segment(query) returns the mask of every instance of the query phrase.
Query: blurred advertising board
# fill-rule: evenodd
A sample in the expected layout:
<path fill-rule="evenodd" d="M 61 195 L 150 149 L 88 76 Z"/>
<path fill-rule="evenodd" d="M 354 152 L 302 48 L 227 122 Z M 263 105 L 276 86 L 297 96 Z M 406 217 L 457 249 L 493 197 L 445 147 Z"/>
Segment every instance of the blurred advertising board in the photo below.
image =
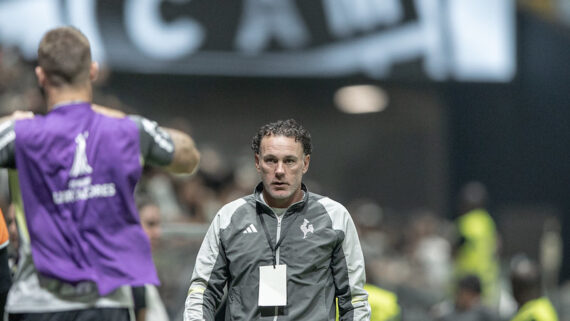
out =
<path fill-rule="evenodd" d="M 95 59 L 121 72 L 202 75 L 281 77 L 337 77 L 360 74 L 376 79 L 446 80 L 496 82 L 510 81 L 516 72 L 515 33 L 515 0 L 254 0 L 222 1 L 218 0 L 0 0 L 0 44 L 19 47 L 27 59 L 33 59 L 39 39 L 47 29 L 60 25 L 75 25 L 91 39 Z"/>

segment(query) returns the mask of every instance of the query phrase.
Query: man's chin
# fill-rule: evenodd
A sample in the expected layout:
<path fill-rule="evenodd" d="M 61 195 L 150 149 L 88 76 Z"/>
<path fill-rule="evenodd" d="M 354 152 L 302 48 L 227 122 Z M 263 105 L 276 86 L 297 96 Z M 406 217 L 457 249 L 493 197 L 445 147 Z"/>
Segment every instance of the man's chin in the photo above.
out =
<path fill-rule="evenodd" d="M 292 194 L 290 192 L 283 190 L 281 191 L 272 191 L 272 193 L 270 193 L 270 197 L 276 200 L 285 200 L 291 197 Z"/>

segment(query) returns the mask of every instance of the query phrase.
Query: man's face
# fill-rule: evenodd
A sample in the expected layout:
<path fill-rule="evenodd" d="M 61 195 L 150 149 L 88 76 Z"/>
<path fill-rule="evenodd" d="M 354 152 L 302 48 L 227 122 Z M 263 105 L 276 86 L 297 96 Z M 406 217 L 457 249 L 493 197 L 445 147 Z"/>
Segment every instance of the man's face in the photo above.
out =
<path fill-rule="evenodd" d="M 17 251 L 19 247 L 19 235 L 15 214 L 15 207 L 12 203 L 8 209 L 6 217 L 6 223 L 9 235 L 10 244 L 13 248 L 17 253 Z"/>
<path fill-rule="evenodd" d="M 152 248 L 155 248 L 160 240 L 161 234 L 160 209 L 155 205 L 150 204 L 141 208 L 139 211 L 142 226 L 150 241 Z"/>
<path fill-rule="evenodd" d="M 273 136 L 266 136 L 261 140 L 259 154 L 255 154 L 255 162 L 257 170 L 260 173 L 264 190 L 264 198 L 269 206 L 279 208 L 285 208 L 302 199 L 302 193 L 300 189 L 303 174 L 307 172 L 309 165 L 310 155 L 304 155 L 302 145 L 292 137 L 280 136 Z"/>

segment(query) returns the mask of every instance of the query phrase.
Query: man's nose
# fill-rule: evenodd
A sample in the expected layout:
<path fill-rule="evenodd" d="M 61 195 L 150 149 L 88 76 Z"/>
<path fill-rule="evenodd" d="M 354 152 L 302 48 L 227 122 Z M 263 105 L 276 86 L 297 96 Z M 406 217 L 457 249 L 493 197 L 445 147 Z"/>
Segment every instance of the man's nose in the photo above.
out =
<path fill-rule="evenodd" d="M 285 173 L 284 168 L 283 162 L 279 162 L 278 161 L 277 166 L 275 170 L 276 175 L 283 175 Z"/>

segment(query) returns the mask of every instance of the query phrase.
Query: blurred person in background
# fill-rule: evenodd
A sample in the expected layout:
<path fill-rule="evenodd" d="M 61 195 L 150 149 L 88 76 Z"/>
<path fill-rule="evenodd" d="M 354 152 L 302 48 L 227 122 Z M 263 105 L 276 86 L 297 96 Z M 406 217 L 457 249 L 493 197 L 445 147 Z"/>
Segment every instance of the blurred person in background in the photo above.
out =
<path fill-rule="evenodd" d="M 161 220 L 161 213 L 160 209 L 157 204 L 147 198 L 143 197 L 137 201 L 137 207 L 143 229 L 148 237 L 151 245 L 151 249 L 155 250 L 159 243 L 162 235 Z"/>
<path fill-rule="evenodd" d="M 415 268 L 416 266 L 415 276 L 418 287 L 426 288 L 436 297 L 444 298 L 446 288 L 449 284 L 449 277 L 451 270 L 451 243 L 441 234 L 448 224 L 430 209 L 417 209 L 412 212 L 409 222 L 407 251 Z"/>
<path fill-rule="evenodd" d="M 364 289 L 368 294 L 368 300 L 371 310 L 370 321 L 398 321 L 402 320 L 401 309 L 400 304 L 399 306 L 397 295 L 393 292 L 369 283 L 364 284 Z M 339 321 L 340 319 L 337 305 L 337 316 L 336 320 Z"/>
<path fill-rule="evenodd" d="M 511 321 L 558 321 L 558 315 L 550 299 L 543 294 L 541 282 L 541 276 L 538 264 L 523 254 L 517 254 L 511 260 L 511 273 L 510 277 L 511 281 L 512 293 L 518 305 L 518 311 Z"/>
<path fill-rule="evenodd" d="M 446 312 L 442 311 L 437 312 L 442 315 L 436 318 L 437 321 L 496 321 L 500 320 L 497 314 L 496 314 L 490 309 L 482 304 L 481 299 L 482 290 L 479 278 L 475 275 L 468 275 L 463 277 L 459 280 L 455 290 L 455 295 L 453 307 L 450 311 Z"/>
<path fill-rule="evenodd" d="M 6 219 L 1 210 L 0 211 L 0 316 L 4 316 L 5 305 L 8 292 L 12 283 L 12 279 L 10 271 L 9 263 L 8 250 L 8 246 L 10 242 L 10 238 L 6 222 Z"/>
<path fill-rule="evenodd" d="M 543 230 L 540 239 L 540 265 L 542 273 L 542 283 L 546 293 L 554 293 L 558 287 L 559 283 L 559 275 L 563 257 L 563 241 L 561 233 L 561 226 L 560 221 L 557 217 L 553 216 L 548 218 L 544 221 Z"/>
<path fill-rule="evenodd" d="M 455 282 L 465 276 L 470 275 L 476 275 L 481 282 L 483 302 L 492 308 L 497 308 L 499 297 L 499 266 L 497 248 L 497 234 L 495 222 L 486 209 L 488 198 L 487 190 L 481 182 L 469 182 L 462 187 L 459 193 L 459 216 L 456 220 L 456 227 L 458 235 L 453 251 L 454 257 L 454 276 Z"/>
<path fill-rule="evenodd" d="M 401 309 L 398 303 L 398 299 L 395 293 L 382 288 L 370 283 L 366 283 L 364 286 L 364 290 L 368 293 L 368 300 L 371 310 L 371 314 L 370 321 L 398 321 L 402 320 Z"/>
<path fill-rule="evenodd" d="M 5 219 L 9 235 L 8 260 L 12 274 L 14 274 L 17 266 L 19 255 L 19 235 L 15 212 L 15 208 L 14 204 L 10 204 L 6 213 Z"/>
<path fill-rule="evenodd" d="M 365 289 L 365 269 L 363 256 L 356 229 L 349 213 L 341 204 L 330 199 L 310 192 L 302 182 L 304 173 L 308 172 L 312 149 L 311 137 L 308 131 L 293 119 L 263 125 L 252 140 L 255 165 L 262 179 L 252 194 L 226 204 L 215 216 L 198 253 L 186 301 L 184 320 L 214 320 L 215 312 L 221 302 L 226 285 L 228 296 L 225 320 L 322 320 L 335 321 L 337 297 L 340 316 L 340 320 L 370 320 L 370 308 Z"/>
<path fill-rule="evenodd" d="M 139 116 L 127 116 L 120 112 L 92 104 L 92 82 L 97 76 L 97 64 L 92 62 L 89 41 L 79 30 L 72 27 L 60 27 L 48 31 L 41 40 L 38 51 L 38 65 L 35 70 L 38 82 L 44 91 L 48 112 L 44 117 L 18 111 L 0 120 L 0 167 L 10 168 L 10 186 L 18 223 L 21 250 L 18 270 L 8 296 L 6 308 L 9 320 L 130 320 L 132 315 L 132 296 L 130 287 L 158 283 L 149 243 L 140 223 L 134 200 L 134 189 L 141 175 L 143 163 L 164 167 L 172 172 L 191 173 L 196 170 L 200 156 L 191 137 L 181 132 L 160 127 L 154 122 Z"/>
<path fill-rule="evenodd" d="M 359 199 L 354 201 L 349 205 L 357 231 L 361 241 L 364 256 L 366 264 L 365 269 L 367 278 L 367 282 L 364 286 L 364 290 L 368 293 L 368 300 L 371 310 L 371 321 L 397 321 L 401 320 L 401 310 L 396 293 L 380 287 L 380 275 L 377 274 L 374 268 L 376 265 L 371 263 L 380 258 L 384 253 L 386 245 L 386 238 L 381 229 L 383 214 L 382 208 L 375 201 L 367 199 Z"/>
<path fill-rule="evenodd" d="M 141 287 L 133 287 L 134 308 L 137 321 L 168 321 L 169 319 L 156 286 L 148 284 Z M 137 207 L 139 214 L 141 223 L 144 230 L 149 239 L 153 252 L 159 243 L 162 232 L 161 229 L 161 217 L 160 208 L 149 199 L 143 197 L 137 201 Z"/>

